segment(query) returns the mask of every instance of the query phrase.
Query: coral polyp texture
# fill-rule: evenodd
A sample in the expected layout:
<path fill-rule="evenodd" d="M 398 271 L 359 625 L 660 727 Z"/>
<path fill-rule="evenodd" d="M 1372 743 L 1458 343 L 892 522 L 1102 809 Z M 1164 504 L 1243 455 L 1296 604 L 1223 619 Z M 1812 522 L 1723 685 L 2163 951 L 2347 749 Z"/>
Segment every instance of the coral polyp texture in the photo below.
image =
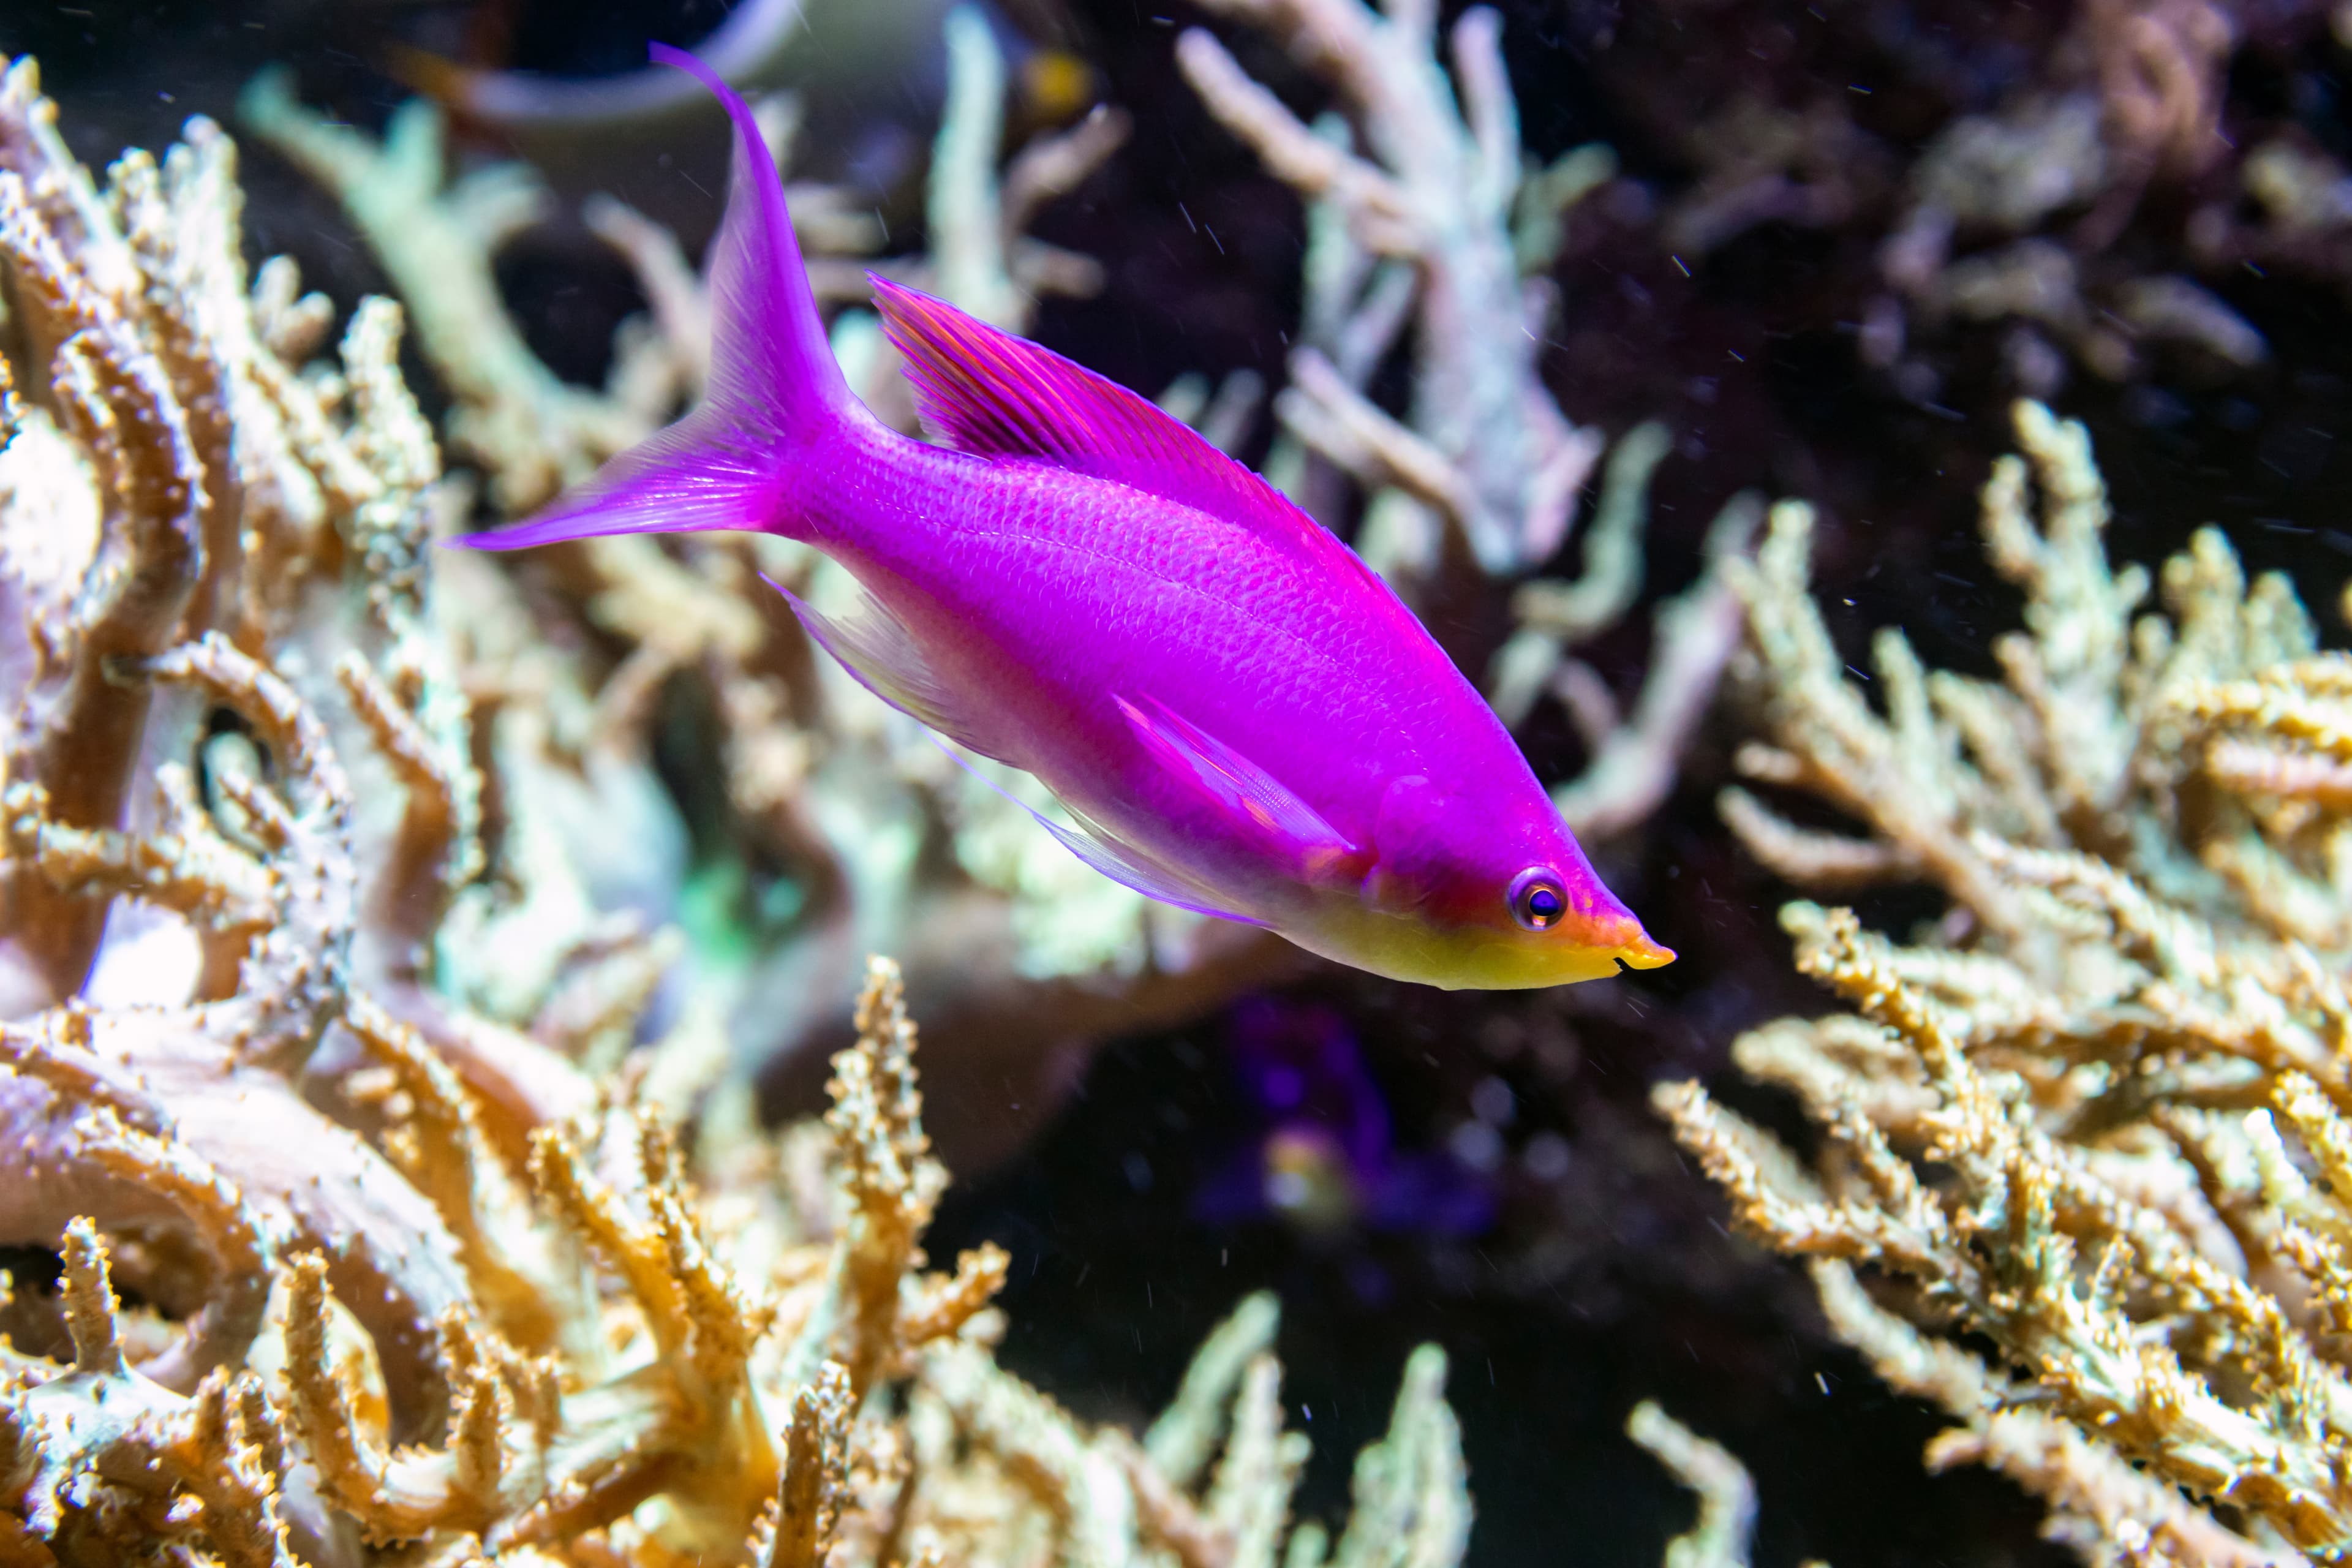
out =
<path fill-rule="evenodd" d="M 1336 1532 L 1289 1519 L 1307 1438 L 1285 1430 L 1272 1302 L 1253 1298 L 1207 1345 L 1171 1410 L 1141 1437 L 1084 1425 L 994 1364 L 1006 1254 L 983 1245 L 933 1270 L 921 1243 L 947 1177 L 924 1132 L 909 1019 L 895 967 L 870 963 L 823 1121 L 759 1131 L 708 1005 L 661 1001 L 677 936 L 593 896 L 549 819 L 562 795 L 632 799 L 627 764 L 595 742 L 596 707 L 498 629 L 512 592 L 478 563 L 428 547 L 462 500 L 397 369 L 401 309 L 362 302 L 331 359 L 318 356 L 333 315 L 279 260 L 246 274 L 232 143 L 203 120 L 161 161 L 129 153 L 99 185 L 67 153 L 28 61 L 0 84 L 0 624 L 7 731 L 0 963 L 0 1564 L 1171 1563 L 1456 1562 L 1470 1507 L 1438 1351 L 1410 1360 L 1389 1436 L 1360 1458 L 1353 1511 Z"/>
<path fill-rule="evenodd" d="M 1988 1464 L 2045 1500 L 2051 1533 L 2095 1562 L 2280 1563 L 2337 1558 L 2352 1546 L 2352 1373 L 2343 1335 L 2352 1310 L 2352 1009 L 2342 978 L 2352 915 L 2346 768 L 2352 660 L 2318 651 L 2313 624 L 2284 578 L 2248 578 L 2221 533 L 2203 530 L 2154 577 L 2105 558 L 2106 499 L 2083 429 L 2021 404 L 2015 421 L 2024 455 L 1998 462 L 1981 499 L 1987 553 L 2023 596 L 2026 629 L 1996 643 L 2000 680 L 1927 671 L 1897 631 L 1877 635 L 1867 689 L 1850 674 L 1807 590 L 1809 512 L 1784 504 L 1754 565 L 1735 573 L 1750 616 L 1745 673 L 1766 732 L 1739 760 L 1760 790 L 1832 805 L 1863 832 L 1806 826 L 1751 793 L 1729 792 L 1725 815 L 1758 857 L 1800 887 L 1927 883 L 1945 896 L 1944 914 L 1906 944 L 1866 929 L 1852 910 L 1796 902 L 1782 912 L 1801 965 L 1853 1010 L 1757 1028 L 1733 1047 L 1744 1071 L 1792 1093 L 1819 1129 L 1819 1153 L 1808 1162 L 1688 1082 L 1662 1086 L 1657 1101 L 1753 1236 L 1811 1261 L 1828 1323 L 1896 1387 L 1937 1404 L 1955 1422 L 1928 1448 L 1931 1465 Z"/>

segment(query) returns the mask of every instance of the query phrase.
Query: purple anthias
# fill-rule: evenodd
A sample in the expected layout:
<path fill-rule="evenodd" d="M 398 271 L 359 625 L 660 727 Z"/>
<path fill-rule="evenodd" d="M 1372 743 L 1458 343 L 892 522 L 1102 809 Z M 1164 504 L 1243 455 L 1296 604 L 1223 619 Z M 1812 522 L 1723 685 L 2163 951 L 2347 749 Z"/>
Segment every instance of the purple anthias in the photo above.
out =
<path fill-rule="evenodd" d="M 1276 1215 L 1307 1232 L 1335 1239 L 1360 1230 L 1416 1233 L 1432 1237 L 1476 1236 L 1492 1223 L 1496 1204 L 1496 1184 L 1441 1150 L 1412 1150 L 1398 1146 L 1387 1105 L 1343 1016 L 1327 1005 L 1285 1004 L 1261 996 L 1243 1003 L 1233 1015 L 1226 1043 L 1258 1128 L 1249 1146 L 1196 1191 L 1192 1206 L 1195 1216 L 1213 1225 L 1236 1225 Z"/>
<path fill-rule="evenodd" d="M 1548 986 L 1672 960 L 1599 880 L 1503 726 L 1392 592 L 1338 540 L 1255 475 L 1135 394 L 933 299 L 875 278 L 876 301 L 940 447 L 894 433 L 854 398 L 831 355 L 773 170 L 746 105 L 693 58 L 656 45 L 655 58 L 693 73 L 721 98 L 737 129 L 732 189 L 710 270 L 715 320 L 711 382 L 702 405 L 529 521 L 467 542 L 502 550 L 601 534 L 718 529 L 763 530 L 809 542 L 845 566 L 867 591 L 860 615 L 836 620 L 786 595 L 806 630 L 876 694 L 969 750 L 1030 771 L 1054 791 L 1077 826 L 1039 819 L 1088 865 L 1151 898 L 1273 929 L 1307 949 L 1375 973 L 1450 987 Z"/>

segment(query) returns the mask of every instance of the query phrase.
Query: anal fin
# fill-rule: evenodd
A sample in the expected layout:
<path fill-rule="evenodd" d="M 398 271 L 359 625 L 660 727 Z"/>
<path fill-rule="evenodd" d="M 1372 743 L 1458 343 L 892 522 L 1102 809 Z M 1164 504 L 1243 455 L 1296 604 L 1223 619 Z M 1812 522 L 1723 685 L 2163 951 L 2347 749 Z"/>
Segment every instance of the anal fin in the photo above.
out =
<path fill-rule="evenodd" d="M 1106 877 L 1153 900 L 1200 913 L 1245 924 L 1263 925 L 1261 921 L 1216 905 L 1211 891 L 1121 841 L 1095 824 L 1079 817 L 1082 826 L 1069 826 L 1031 808 L 1032 816 L 1052 836 L 1079 859 Z"/>
<path fill-rule="evenodd" d="M 974 752 L 1018 765 L 987 725 L 974 719 L 937 673 L 901 620 L 868 595 L 855 616 L 836 618 L 819 611 L 780 584 L 763 575 L 762 579 L 782 595 L 807 634 L 862 685 L 887 703 Z"/>
<path fill-rule="evenodd" d="M 1145 849 L 1128 843 L 1063 802 L 1075 825 L 1059 822 L 1005 789 L 960 752 L 942 745 L 947 754 L 995 793 L 1029 814 L 1036 823 L 1079 860 L 1100 874 L 1148 898 L 1201 914 L 1250 925 L 1265 925 L 1263 921 L 1223 906 L 1216 893 L 1203 882 L 1167 864 Z"/>

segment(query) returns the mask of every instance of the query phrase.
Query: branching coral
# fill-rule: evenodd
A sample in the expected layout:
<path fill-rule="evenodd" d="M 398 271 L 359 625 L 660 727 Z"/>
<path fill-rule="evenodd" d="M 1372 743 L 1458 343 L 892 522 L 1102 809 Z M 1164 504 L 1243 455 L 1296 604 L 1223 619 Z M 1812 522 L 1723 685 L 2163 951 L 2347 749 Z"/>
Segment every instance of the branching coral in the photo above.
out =
<path fill-rule="evenodd" d="M 1559 302 L 1549 279 L 1569 208 L 1615 171 L 1606 148 L 1581 147 L 1540 168 L 1521 149 L 1518 110 L 1503 66 L 1498 16 L 1475 6 L 1453 28 L 1451 79 L 1434 58 L 1436 13 L 1415 2 L 1371 9 L 1356 0 L 1224 0 L 1210 8 L 1279 37 L 1297 60 L 1333 87 L 1347 111 L 1306 125 L 1202 29 L 1180 39 L 1179 62 L 1213 112 L 1309 204 L 1304 321 L 1276 408 L 1286 432 L 1268 470 L 1318 516 L 1332 513 L 1331 476 L 1348 475 L 1370 494 L 1358 548 L 1411 594 L 1426 593 L 1456 539 L 1488 576 L 1514 577 L 1543 564 L 1569 536 L 1580 492 L 1603 451 L 1600 434 L 1570 422 L 1542 379 L 1541 351 Z M 1514 724 L 1549 689 L 1565 703 L 1592 754 L 1586 773 L 1558 792 L 1559 805 L 1579 833 L 1601 837 L 1633 827 L 1657 809 L 1738 638 L 1738 610 L 1716 564 L 1745 549 L 1750 505 L 1737 501 L 1710 538 L 1703 580 L 1658 613 L 1652 670 L 1629 721 L 1602 680 L 1567 652 L 1616 625 L 1640 595 L 1648 479 L 1671 444 L 1662 426 L 1632 429 L 1613 452 L 1578 579 L 1525 581 L 1514 593 L 1515 634 L 1490 672 L 1495 705 Z M 1402 420 L 1379 406 L 1366 388 L 1412 322 L 1412 404 Z"/>
<path fill-rule="evenodd" d="M 1517 213 L 1531 228 L 1549 224 L 1581 190 L 1577 181 L 1526 176 L 1515 101 L 1502 66 L 1499 17 L 1482 7 L 1467 13 L 1453 32 L 1455 73 L 1450 85 L 1433 58 L 1435 10 L 1404 4 L 1378 15 L 1353 0 L 1241 0 L 1214 8 L 1276 34 L 1345 97 L 1356 130 L 1334 122 L 1323 135 L 1295 118 L 1204 30 L 1184 36 L 1179 59 L 1213 112 L 1306 198 L 1327 205 L 1310 266 L 1310 330 L 1292 361 L 1293 385 L 1277 405 L 1286 424 L 1320 455 L 1374 487 L 1391 487 L 1459 531 L 1487 572 L 1507 574 L 1542 562 L 1562 539 L 1600 445 L 1592 433 L 1572 426 L 1543 385 L 1537 359 L 1553 298 L 1524 283 L 1512 226 Z M 1418 320 L 1413 410 L 1402 423 L 1371 404 L 1361 389 L 1411 313 Z"/>
<path fill-rule="evenodd" d="M 2336 168 L 2286 128 L 2252 153 L 2268 112 L 2231 88 L 2236 55 L 2287 54 L 2316 26 L 2316 14 L 2262 13 L 2207 0 L 2103 0 L 2042 16 L 2034 41 L 2011 36 L 2017 68 L 1973 79 L 1960 64 L 1989 39 L 1962 29 L 1899 62 L 1847 53 L 1852 30 L 1828 27 L 1760 68 L 1736 45 L 1713 65 L 1694 61 L 1652 83 L 1645 116 L 1696 172 L 1661 225 L 1663 246 L 1685 267 L 1773 226 L 1813 230 L 1843 252 L 1842 304 L 1862 359 L 1909 401 L 1956 403 L 1967 384 L 1952 371 L 1990 359 L 2013 394 L 2052 395 L 2076 363 L 2113 382 L 2146 376 L 2156 364 L 2230 377 L 2270 361 L 2270 344 L 2226 298 L 2239 260 L 2328 274 L 2341 264 L 2314 240 L 2331 226 Z M 1898 129 L 1877 110 L 1892 98 L 1929 116 Z M 2172 212 L 2194 211 L 2184 232 Z"/>
<path fill-rule="evenodd" d="M 0 259 L 12 392 L 0 410 L 0 595 L 16 721 L 6 743 L 5 938 L 16 984 L 0 1030 L 0 1242 L 60 1252 L 60 1289 L 16 1279 L 0 1296 L 0 1563 L 47 1565 L 156 1560 L 242 1564 L 986 1562 L 1009 1540 L 1045 1562 L 1271 1562 L 1285 1542 L 1304 1438 L 1283 1431 L 1268 1307 L 1249 1305 L 1187 1384 L 1175 1453 L 1078 1423 L 989 1360 L 1006 1255 L 986 1245 L 930 1273 L 920 1243 L 946 1175 L 929 1148 L 898 971 L 871 966 L 824 1127 L 760 1135 L 705 1092 L 726 1066 L 708 1012 L 688 1004 L 663 1033 L 641 1018 L 675 943 L 594 919 L 577 868 L 534 837 L 530 731 L 571 721 L 524 658 L 465 689 L 484 666 L 449 603 L 499 590 L 476 563 L 426 550 L 444 497 L 435 445 L 396 372 L 398 310 L 362 303 L 333 365 L 305 363 L 328 319 L 278 262 L 245 285 L 228 141 L 201 121 L 162 163 L 127 154 L 101 192 L 65 153 L 27 62 L 0 92 Z M 1391 1440 L 1370 1452 L 1350 1533 L 1454 1562 L 1469 1516 L 1456 1436 L 1433 1350 L 1412 1362 Z M 552 954 L 500 1016 L 446 952 L 454 928 L 489 952 Z"/>
<path fill-rule="evenodd" d="M 657 381 L 646 388 L 628 357 L 616 365 L 613 390 L 638 395 L 601 397 L 559 381 L 530 351 L 506 312 L 487 262 L 501 243 L 541 217 L 545 195 L 529 172 L 516 163 L 497 164 L 444 192 L 443 121 L 432 106 L 419 101 L 404 107 L 379 149 L 362 132 L 304 114 L 294 101 L 288 74 L 272 71 L 251 84 L 239 109 L 256 135 L 297 162 L 350 205 L 417 322 L 421 346 L 446 380 L 458 408 L 450 429 L 455 449 L 484 464 L 502 503 L 521 509 L 535 504 L 651 431 L 667 389 Z"/>
<path fill-rule="evenodd" d="M 1675 290 L 1696 275 L 1691 299 L 1718 302 L 1802 253 L 1808 289 L 1781 292 L 1776 330 L 1848 343 L 1864 374 L 1919 408 L 1974 407 L 1984 394 L 2051 397 L 2078 371 L 2107 382 L 2259 384 L 2266 368 L 2301 345 L 2271 342 L 2267 279 L 2334 288 L 2344 277 L 2346 167 L 2286 96 L 2249 90 L 2254 79 L 2312 80 L 2305 62 L 2331 52 L 2327 5 L 2250 6 L 2225 0 L 2098 0 L 2003 19 L 1983 12 L 1912 36 L 1915 47 L 1887 49 L 1877 41 L 1904 27 L 1899 5 L 1835 17 L 1670 3 L 1590 34 L 1596 91 L 1619 119 L 1618 143 L 1671 178 L 1621 186 L 1608 200 L 1639 223 L 1650 192 L 1663 198 L 1641 270 L 1644 290 Z"/>
<path fill-rule="evenodd" d="M 2277 1562 L 2339 1555 L 2352 1541 L 2343 1347 L 2347 1000 L 2342 985 L 2345 821 L 2332 787 L 2346 663 L 2314 651 L 2314 631 L 2284 579 L 2247 583 L 2221 535 L 2207 530 L 2160 574 L 2167 613 L 2135 616 L 2148 581 L 2105 560 L 2105 499 L 2081 429 L 2021 405 L 2017 426 L 2030 460 L 2001 461 L 1984 490 L 1985 535 L 1994 563 L 2024 592 L 2027 631 L 2000 641 L 2001 682 L 1924 671 L 1898 632 L 1880 633 L 1873 657 L 1883 711 L 1848 677 L 1804 588 L 1805 511 L 1784 505 L 1754 569 L 1741 573 L 1769 738 L 1741 759 L 1752 778 L 1815 795 L 1868 826 L 1867 837 L 1802 828 L 1741 791 L 1725 799 L 1731 824 L 1767 863 L 1801 884 L 1927 879 L 1951 901 L 1927 945 L 1904 947 L 1864 930 L 1853 913 L 1799 902 L 1784 912 L 1801 964 L 1859 1012 L 1767 1026 L 1734 1047 L 1744 1069 L 1793 1091 L 1825 1133 L 1815 1170 L 1689 1083 L 1662 1087 L 1658 1102 L 1756 1235 L 1811 1258 L 1830 1322 L 1898 1385 L 1934 1399 L 1959 1420 L 1930 1458 L 1990 1463 L 2048 1500 L 2053 1531 L 2098 1561 L 2118 1552 L 2171 1562 Z M 1980 1334 L 2005 1371 L 1919 1328 Z M 1883 1275 L 1896 1316 L 1862 1289 L 1853 1265 Z"/>
<path fill-rule="evenodd" d="M 2285 795 L 2233 792 L 2266 767 L 2304 766 L 2321 753 L 2252 695 L 2246 681 L 2285 698 L 2327 678 L 2308 618 L 2283 577 L 2247 584 L 2222 534 L 2206 529 L 2161 574 L 2168 615 L 2131 618 L 2150 587 L 2141 569 L 2109 570 L 2101 541 L 2107 504 L 2082 430 L 2022 404 L 2017 426 L 2034 468 L 2013 457 L 1999 463 L 1984 491 L 1984 531 L 1994 565 L 2025 593 L 2027 630 L 1995 644 L 2006 679 L 1998 683 L 1924 671 L 1899 630 L 1878 633 L 1872 654 L 1884 717 L 1853 680 L 1804 589 L 1811 513 L 1784 503 L 1756 564 L 1735 576 L 1750 610 L 1753 674 L 1765 688 L 1767 742 L 1744 749 L 1738 763 L 1753 780 L 1811 793 L 1872 826 L 1867 840 L 1801 830 L 1743 791 L 1725 798 L 1730 822 L 1762 860 L 1801 886 L 1927 875 L 1955 900 L 1954 929 L 1986 928 L 2006 958 L 2056 984 L 2114 946 L 2103 922 L 2065 916 L 2054 889 L 2125 871 L 2158 900 L 2214 913 L 2227 936 L 2313 939 L 2324 952 L 2337 945 L 2317 930 L 2281 925 L 2290 910 L 2333 900 L 2332 822 Z M 2042 488 L 2043 518 L 2032 516 L 2029 474 Z"/>
<path fill-rule="evenodd" d="M 1710 526 L 1704 547 L 1706 567 L 1696 584 L 1657 607 L 1652 666 L 1630 715 L 1623 712 L 1606 681 L 1570 650 L 1620 621 L 1639 595 L 1642 574 L 1641 539 L 1649 476 L 1668 448 L 1664 426 L 1647 423 L 1628 433 L 1609 456 L 1599 507 L 1585 542 L 1585 573 L 1572 582 L 1537 577 L 1521 584 L 1514 593 L 1515 632 L 1494 658 L 1490 698 L 1507 721 L 1517 725 L 1547 694 L 1561 703 L 1591 752 L 1585 770 L 1552 792 L 1557 807 L 1580 837 L 1604 838 L 1636 827 L 1656 811 L 1673 787 L 1681 754 L 1710 709 L 1720 678 L 1740 643 L 1745 617 L 1731 579 L 1732 563 L 1743 558 L 1761 514 L 1761 503 L 1746 492 L 1732 498 Z"/>
<path fill-rule="evenodd" d="M 1653 1402 L 1636 1405 L 1627 1421 L 1627 1435 L 1673 1473 L 1677 1480 L 1698 1495 L 1698 1512 L 1691 1531 L 1669 1542 L 1664 1559 L 1665 1568 L 1746 1568 L 1756 1507 L 1755 1486 L 1743 1467 L 1727 1449 L 1688 1430 Z"/>
<path fill-rule="evenodd" d="M 131 1368 L 97 1231 L 78 1220 L 64 1237 L 70 1364 L 19 1356 L 0 1415 L 0 1542 L 30 1563 L 103 1562 L 170 1542 L 238 1563 L 408 1560 L 412 1552 L 520 1562 L 1004 1562 L 1014 1543 L 1071 1562 L 1273 1563 L 1281 1547 L 1306 1439 L 1283 1432 L 1270 1305 L 1255 1300 L 1205 1349 L 1176 1406 L 1141 1446 L 1115 1429 L 1092 1433 L 989 1362 L 987 1305 L 1006 1262 L 992 1247 L 966 1255 L 952 1276 L 924 1276 L 919 1230 L 945 1174 L 926 1154 L 896 971 L 877 962 L 861 1011 L 864 1037 L 838 1058 L 831 1135 L 841 1179 L 829 1214 L 776 1204 L 766 1162 L 736 1160 L 733 1188 L 688 1187 L 681 1152 L 627 1081 L 593 1114 L 535 1136 L 529 1200 L 478 1178 L 501 1164 L 472 1118 L 465 1091 L 420 1048 L 389 1049 L 406 1118 L 384 1142 L 437 1190 L 453 1228 L 517 1224 L 538 1248 L 463 1260 L 475 1293 L 438 1319 L 436 1371 L 448 1394 L 444 1437 L 429 1447 L 394 1447 L 379 1343 L 342 1309 L 320 1254 L 298 1254 L 284 1269 L 266 1329 L 185 1398 Z M 1468 1519 L 1456 1432 L 1440 1397 L 1444 1358 L 1428 1350 L 1411 1367 L 1390 1439 L 1365 1453 L 1339 1560 L 1459 1561 Z M 552 1259 L 546 1296 L 526 1303 L 501 1287 Z M 1192 1490 L 1221 1447 L 1225 1455 L 1206 1491 Z M 447 1183 L 453 1163 L 475 1173 L 471 1188 Z M 583 1253 L 602 1265 L 593 1280 L 576 1271 Z"/>
<path fill-rule="evenodd" d="M 2217 201 L 2203 215 L 2182 271 L 2151 272 L 2111 248 L 2149 189 L 2188 186 L 2232 150 L 2219 128 L 2226 70 L 2238 31 L 2226 8 L 2194 0 L 2153 5 L 2115 0 L 2082 8 L 2073 47 L 2054 51 L 2050 80 L 1995 111 L 1957 118 L 1930 143 L 1908 173 L 1904 213 L 1881 247 L 1878 268 L 1886 291 L 1872 302 L 1863 353 L 1908 395 L 1931 398 L 1940 387 L 1931 359 L 1955 327 L 2010 322 L 2003 355 L 2013 384 L 2038 395 L 2055 391 L 2071 358 L 2110 381 L 2142 374 L 2153 353 L 2187 353 L 2206 364 L 2240 372 L 2265 362 L 2271 351 L 2261 334 L 2189 270 L 2216 274 L 2224 249 L 2252 254 L 2259 242 Z"/>

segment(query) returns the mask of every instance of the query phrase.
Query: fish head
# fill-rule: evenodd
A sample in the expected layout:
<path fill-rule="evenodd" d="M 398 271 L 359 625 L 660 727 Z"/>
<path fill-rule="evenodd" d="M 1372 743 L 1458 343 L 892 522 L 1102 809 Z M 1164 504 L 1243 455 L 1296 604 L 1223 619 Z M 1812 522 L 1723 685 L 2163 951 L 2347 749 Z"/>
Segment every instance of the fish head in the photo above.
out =
<path fill-rule="evenodd" d="M 1316 950 L 1371 971 L 1451 989 L 1514 989 L 1544 987 L 1615 974 L 1620 964 L 1646 970 L 1671 962 L 1675 954 L 1651 938 L 1634 914 L 1602 884 L 1536 781 L 1491 799 L 1444 789 L 1415 774 L 1389 786 L 1375 830 L 1376 862 L 1352 895 L 1327 905 Z"/>

